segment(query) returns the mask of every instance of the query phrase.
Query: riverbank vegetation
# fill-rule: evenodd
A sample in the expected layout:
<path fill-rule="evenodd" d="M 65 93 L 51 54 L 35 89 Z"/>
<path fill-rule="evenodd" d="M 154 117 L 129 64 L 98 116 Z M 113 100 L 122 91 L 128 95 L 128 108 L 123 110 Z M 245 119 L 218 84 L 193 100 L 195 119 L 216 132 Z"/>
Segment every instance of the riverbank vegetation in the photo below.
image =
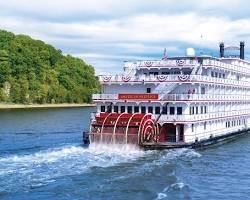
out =
<path fill-rule="evenodd" d="M 86 103 L 90 102 L 92 93 L 98 92 L 101 89 L 93 67 L 87 64 L 81 59 L 73 57 L 70 55 L 63 55 L 61 50 L 55 49 L 54 47 L 39 40 L 35 40 L 28 36 L 24 35 L 16 35 L 10 32 L 4 30 L 0 30 L 0 102 L 22 104 L 34 104 L 57 103 Z"/>

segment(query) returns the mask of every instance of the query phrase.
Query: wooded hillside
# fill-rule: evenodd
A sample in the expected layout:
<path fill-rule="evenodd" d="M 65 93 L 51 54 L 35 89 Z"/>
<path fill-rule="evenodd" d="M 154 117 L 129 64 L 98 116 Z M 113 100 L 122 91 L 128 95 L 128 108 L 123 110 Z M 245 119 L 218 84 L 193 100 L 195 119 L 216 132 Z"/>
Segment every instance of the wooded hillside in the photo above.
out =
<path fill-rule="evenodd" d="M 30 103 L 77 103 L 90 102 L 91 94 L 99 91 L 100 87 L 93 67 L 87 64 L 81 59 L 70 56 L 71 55 L 64 56 L 60 50 L 54 48 L 54 47 L 39 40 L 35 40 L 28 36 L 24 35 L 17 35 L 0 29 L 0 102 L 19 103 L 23 104 Z"/>

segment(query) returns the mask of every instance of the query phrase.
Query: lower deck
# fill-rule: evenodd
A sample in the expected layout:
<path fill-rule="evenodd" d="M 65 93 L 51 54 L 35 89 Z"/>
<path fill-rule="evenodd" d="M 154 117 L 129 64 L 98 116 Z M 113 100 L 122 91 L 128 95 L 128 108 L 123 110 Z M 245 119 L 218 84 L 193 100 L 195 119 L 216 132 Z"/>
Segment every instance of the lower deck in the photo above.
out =
<path fill-rule="evenodd" d="M 141 147 L 146 150 L 160 150 L 167 149 L 186 148 L 201 148 L 207 146 L 232 140 L 236 139 L 236 138 L 246 134 L 250 133 L 250 128 L 248 129 L 242 130 L 233 132 L 219 136 L 215 137 L 211 137 L 211 138 L 199 141 L 191 142 L 192 143 L 178 142 L 168 142 L 150 143 L 143 143 Z"/>
<path fill-rule="evenodd" d="M 202 121 L 198 123 L 184 124 L 186 123 L 172 123 L 166 120 L 164 123 L 160 123 L 155 116 L 150 113 L 145 114 L 139 113 L 100 113 L 92 120 L 91 127 L 89 134 L 88 134 L 90 143 L 122 144 L 134 144 L 146 149 L 167 149 L 174 148 L 191 147 L 218 142 L 218 140 L 233 136 L 238 134 L 236 133 L 242 133 L 248 130 L 250 126 L 250 122 L 249 117 L 242 117 L 242 119 L 234 118 L 236 119 L 222 119 L 214 121 Z"/>

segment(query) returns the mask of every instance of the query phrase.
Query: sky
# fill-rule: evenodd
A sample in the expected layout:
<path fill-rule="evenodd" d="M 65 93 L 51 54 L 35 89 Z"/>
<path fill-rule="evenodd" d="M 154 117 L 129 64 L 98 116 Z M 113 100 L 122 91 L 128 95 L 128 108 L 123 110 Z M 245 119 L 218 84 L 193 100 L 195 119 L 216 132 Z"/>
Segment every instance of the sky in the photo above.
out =
<path fill-rule="evenodd" d="M 185 55 L 185 49 L 189 47 L 195 48 L 197 52 L 202 52 L 206 54 L 211 54 L 215 56 L 218 54 L 218 44 L 223 41 L 227 45 L 238 45 L 240 41 L 246 41 L 246 57 L 250 57 L 250 52 L 248 49 L 248 43 L 250 47 L 250 10 L 249 1 L 245 0 L 230 1 L 226 0 L 125 0 L 12 0 L 0 0 L 0 29 L 4 29 L 19 34 L 25 34 L 29 35 L 33 38 L 42 40 L 60 49 L 66 54 L 70 54 L 81 58 L 89 64 L 95 67 L 96 74 L 110 74 L 122 72 L 123 62 L 128 60 L 133 61 L 147 59 L 161 59 L 165 47 L 169 56 L 181 55 Z"/>

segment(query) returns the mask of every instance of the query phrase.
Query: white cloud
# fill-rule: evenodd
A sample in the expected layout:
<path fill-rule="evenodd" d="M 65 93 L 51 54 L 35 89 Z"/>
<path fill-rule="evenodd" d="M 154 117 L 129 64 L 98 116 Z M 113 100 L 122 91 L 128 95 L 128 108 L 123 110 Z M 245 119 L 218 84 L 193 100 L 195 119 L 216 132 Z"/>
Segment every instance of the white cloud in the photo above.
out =
<path fill-rule="evenodd" d="M 70 53 L 78 55 L 97 68 L 98 73 L 105 71 L 112 65 L 112 70 L 119 71 L 122 67 L 122 60 L 146 58 L 157 58 L 161 56 L 163 48 L 166 47 L 170 54 L 184 52 L 180 47 L 198 46 L 203 48 L 216 49 L 220 41 L 236 44 L 241 40 L 245 40 L 247 44 L 250 44 L 249 31 L 250 33 L 250 19 L 248 16 L 249 11 L 248 6 L 243 6 L 248 1 L 238 1 L 232 2 L 225 0 L 210 1 L 206 0 L 201 1 L 193 0 L 187 2 L 178 0 L 174 1 L 166 0 L 153 1 L 147 0 L 129 0 L 121 2 L 110 0 L 92 0 L 87 2 L 82 0 L 58 0 L 54 1 L 46 0 L 35 0 L 37 1 L 25 0 L 21 1 L 15 0 L 10 0 L 6 1 L 0 0 L 0 15 L 1 19 L 0 24 L 0 28 L 6 29 L 18 33 L 27 34 L 37 39 L 43 40 L 61 49 L 66 53 Z"/>

